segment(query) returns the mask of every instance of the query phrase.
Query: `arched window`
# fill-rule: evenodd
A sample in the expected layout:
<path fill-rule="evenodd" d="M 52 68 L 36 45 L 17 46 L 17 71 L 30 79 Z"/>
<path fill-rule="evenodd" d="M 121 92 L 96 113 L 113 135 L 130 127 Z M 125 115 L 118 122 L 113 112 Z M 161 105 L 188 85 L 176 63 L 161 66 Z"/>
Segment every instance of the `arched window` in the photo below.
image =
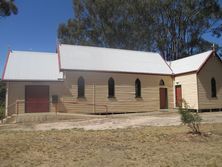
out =
<path fill-rule="evenodd" d="M 113 78 L 111 78 L 113 77 L 109 78 L 108 83 L 108 97 L 111 98 L 115 97 L 115 82 Z"/>
<path fill-rule="evenodd" d="M 139 79 L 136 79 L 135 84 L 135 97 L 137 98 L 141 97 L 141 83 Z"/>
<path fill-rule="evenodd" d="M 83 78 L 84 77 L 79 77 L 78 82 L 78 98 L 85 97 L 85 82 Z"/>
<path fill-rule="evenodd" d="M 213 77 L 211 80 L 211 97 L 216 97 L 217 92 L 216 91 L 216 81 Z"/>
<path fill-rule="evenodd" d="M 160 86 L 164 86 L 165 84 L 163 80 L 161 79 L 159 83 Z"/>

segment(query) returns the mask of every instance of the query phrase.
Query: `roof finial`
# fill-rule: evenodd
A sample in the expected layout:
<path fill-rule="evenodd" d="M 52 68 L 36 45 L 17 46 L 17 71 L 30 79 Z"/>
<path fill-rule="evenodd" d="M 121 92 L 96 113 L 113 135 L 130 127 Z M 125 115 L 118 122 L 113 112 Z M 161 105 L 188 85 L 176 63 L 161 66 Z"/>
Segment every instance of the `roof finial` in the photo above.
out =
<path fill-rule="evenodd" d="M 56 45 L 60 45 L 61 44 L 59 38 L 57 38 L 56 41 Z"/>
<path fill-rule="evenodd" d="M 213 42 L 212 49 L 214 51 L 216 51 L 215 46 L 215 44 Z"/>
<path fill-rule="evenodd" d="M 8 44 L 8 52 L 11 52 L 12 51 L 10 46 Z"/>

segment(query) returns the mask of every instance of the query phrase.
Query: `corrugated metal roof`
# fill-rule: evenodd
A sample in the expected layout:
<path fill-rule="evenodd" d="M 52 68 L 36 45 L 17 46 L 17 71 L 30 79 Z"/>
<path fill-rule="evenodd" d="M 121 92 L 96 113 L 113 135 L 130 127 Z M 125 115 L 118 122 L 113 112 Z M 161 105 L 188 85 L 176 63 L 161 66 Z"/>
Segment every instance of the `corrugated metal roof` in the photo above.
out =
<path fill-rule="evenodd" d="M 60 68 L 63 70 L 86 70 L 93 71 L 116 72 L 142 73 L 147 74 L 161 74 L 165 75 L 178 74 L 194 71 L 197 71 L 212 53 L 212 51 L 209 51 L 199 54 L 166 63 L 161 56 L 157 53 L 137 51 L 133 51 L 120 49 L 115 49 L 94 47 L 73 45 L 69 45 L 61 44 L 59 47 L 59 54 L 60 60 L 58 57 L 57 53 L 36 52 L 24 51 L 14 51 L 10 52 L 5 70 L 4 69 L 3 80 L 26 80 L 41 81 L 56 81 L 62 79 L 63 75 L 60 71 Z M 59 67 L 59 59 L 61 67 Z"/>
<path fill-rule="evenodd" d="M 5 72 L 3 75 L 3 80 L 40 80 L 55 81 L 63 77 L 62 73 L 59 70 L 58 57 L 56 53 L 35 52 L 23 51 L 11 51 L 9 55 L 6 67 Z"/>
<path fill-rule="evenodd" d="M 135 51 L 119 49 L 104 48 L 96 47 L 83 46 L 62 44 L 59 46 L 61 65 L 61 70 L 91 70 L 96 71 L 119 72 L 141 73 L 158 74 L 172 74 L 171 70 L 162 57 L 157 53 L 145 52 L 139 51 Z"/>
<path fill-rule="evenodd" d="M 174 74 L 178 74 L 185 73 L 193 71 L 197 71 L 201 66 L 207 59 L 212 53 L 212 49 L 211 51 L 209 51 L 194 55 L 184 58 L 169 62 L 168 63 L 173 71 Z"/>

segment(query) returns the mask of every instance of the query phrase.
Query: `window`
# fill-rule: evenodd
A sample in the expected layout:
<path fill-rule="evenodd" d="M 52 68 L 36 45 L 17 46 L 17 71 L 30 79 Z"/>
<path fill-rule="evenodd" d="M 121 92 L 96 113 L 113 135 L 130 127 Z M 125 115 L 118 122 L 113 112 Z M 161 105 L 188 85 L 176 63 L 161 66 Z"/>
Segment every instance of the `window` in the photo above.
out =
<path fill-rule="evenodd" d="M 84 77 L 79 77 L 78 82 L 78 98 L 84 97 L 85 95 L 85 82 L 83 78 Z"/>
<path fill-rule="evenodd" d="M 216 90 L 216 81 L 213 77 L 211 80 L 211 97 L 216 97 L 216 93 L 217 95 Z"/>
<path fill-rule="evenodd" d="M 141 97 L 141 83 L 139 79 L 136 79 L 135 84 L 135 97 L 137 98 Z"/>
<path fill-rule="evenodd" d="M 159 83 L 160 86 L 164 86 L 165 84 L 163 80 L 161 79 Z"/>
<path fill-rule="evenodd" d="M 108 97 L 111 98 L 115 97 L 115 83 L 113 78 L 111 78 L 113 77 L 109 78 L 108 83 Z"/>

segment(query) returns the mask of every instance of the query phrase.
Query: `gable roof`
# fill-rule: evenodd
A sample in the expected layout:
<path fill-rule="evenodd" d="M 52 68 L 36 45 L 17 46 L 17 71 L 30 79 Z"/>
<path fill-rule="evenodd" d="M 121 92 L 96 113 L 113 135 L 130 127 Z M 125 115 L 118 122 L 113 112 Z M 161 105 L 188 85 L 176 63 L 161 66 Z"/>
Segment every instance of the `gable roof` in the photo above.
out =
<path fill-rule="evenodd" d="M 178 75 L 193 72 L 197 72 L 201 70 L 201 69 L 211 56 L 214 51 L 209 51 L 173 61 L 167 64 L 163 58 L 157 53 L 137 51 L 134 51 L 119 49 L 104 48 L 94 47 L 62 44 L 58 46 L 58 53 L 37 52 L 23 51 L 10 51 L 8 55 L 5 67 L 3 73 L 2 80 L 11 81 L 57 81 L 63 79 L 63 74 L 61 71 L 69 70 L 84 71 L 99 71 L 104 72 L 133 73 L 152 74 L 167 75 Z"/>
<path fill-rule="evenodd" d="M 209 51 L 194 55 L 184 58 L 169 62 L 169 64 L 171 68 L 172 69 L 174 74 L 181 74 L 191 72 L 198 72 L 198 71 L 202 66 L 208 59 L 212 54 L 214 52 L 211 50 Z"/>
<path fill-rule="evenodd" d="M 8 55 L 7 60 L 3 74 L 2 79 L 3 80 L 30 80 L 41 81 L 45 80 L 50 81 L 56 81 L 61 78 L 62 78 L 62 74 L 59 70 L 58 57 L 56 53 L 37 52 L 21 51 L 10 51 Z"/>
<path fill-rule="evenodd" d="M 121 49 L 116 49 L 96 47 L 82 46 L 74 45 L 61 44 L 59 47 L 59 53 L 61 68 L 61 70 L 83 70 L 92 71 L 115 72 L 137 73 L 154 74 L 158 74 L 171 75 L 172 72 L 168 65 L 162 57 L 157 53 L 138 51 L 125 50 Z"/>

